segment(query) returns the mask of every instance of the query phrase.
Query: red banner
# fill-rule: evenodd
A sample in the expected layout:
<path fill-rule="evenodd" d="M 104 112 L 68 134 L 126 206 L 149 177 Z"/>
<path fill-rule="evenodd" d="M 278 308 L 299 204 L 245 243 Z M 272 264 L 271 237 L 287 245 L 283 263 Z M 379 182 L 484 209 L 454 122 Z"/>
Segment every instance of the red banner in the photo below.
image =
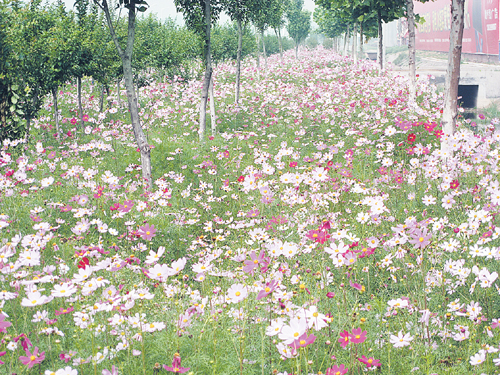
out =
<path fill-rule="evenodd" d="M 465 0 L 465 6 L 463 42 L 462 52 L 467 53 L 499 55 L 499 0 Z M 418 24 L 416 34 L 416 48 L 420 50 L 449 51 L 449 40 L 451 21 L 451 0 L 437 0 L 424 3 L 417 1 L 414 2 L 415 13 L 426 20 L 423 24 Z"/>

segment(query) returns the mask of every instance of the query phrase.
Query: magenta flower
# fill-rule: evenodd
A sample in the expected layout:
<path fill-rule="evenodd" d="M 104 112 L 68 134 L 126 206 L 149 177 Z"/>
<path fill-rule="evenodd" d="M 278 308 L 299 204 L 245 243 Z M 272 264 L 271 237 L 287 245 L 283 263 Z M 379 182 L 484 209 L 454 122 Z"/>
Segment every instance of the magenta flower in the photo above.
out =
<path fill-rule="evenodd" d="M 265 288 L 263 289 L 258 293 L 257 300 L 259 300 L 267 296 L 274 291 L 276 287 L 278 284 L 278 282 L 274 280 L 270 281 L 272 282 L 267 283 Z"/>
<path fill-rule="evenodd" d="M 344 330 L 344 331 L 340 333 L 341 338 L 338 339 L 338 341 L 343 349 L 344 348 L 349 344 L 349 336 L 350 336 L 348 332 Z"/>
<path fill-rule="evenodd" d="M 55 310 L 55 315 L 57 316 L 61 315 L 68 314 L 74 311 L 74 308 L 72 307 L 70 307 L 66 309 L 64 308 L 59 309 L 61 310 Z"/>
<path fill-rule="evenodd" d="M 334 365 L 332 368 L 328 368 L 326 372 L 326 375 L 344 375 L 348 372 L 348 368 L 347 368 L 342 364 L 340 366 Z"/>
<path fill-rule="evenodd" d="M 352 343 L 356 344 L 363 343 L 366 339 L 366 337 L 367 331 L 362 331 L 362 329 L 360 328 L 355 328 L 357 329 L 353 329 L 352 333 L 349 334 L 349 338 Z"/>
<path fill-rule="evenodd" d="M 12 325 L 12 323 L 5 320 L 6 316 L 1 313 L 0 314 L 0 332 L 6 332 L 6 329 Z"/>
<path fill-rule="evenodd" d="M 358 358 L 358 362 L 359 361 L 367 365 L 367 367 L 373 367 L 371 366 L 381 367 L 381 364 L 379 360 L 375 359 L 372 357 L 367 358 L 367 357 L 363 355 L 362 357 Z"/>
<path fill-rule="evenodd" d="M 45 358 L 45 352 L 43 352 L 39 354 L 38 351 L 39 351 L 38 347 L 35 347 L 32 354 L 29 350 L 26 350 L 26 352 L 27 356 L 20 356 L 19 359 L 23 364 L 28 366 L 28 368 L 32 368 L 35 364 L 40 364 Z"/>
<path fill-rule="evenodd" d="M 316 337 L 313 333 L 309 336 L 307 336 L 307 333 L 304 333 L 295 340 L 290 344 L 288 345 L 292 348 L 296 350 L 299 348 L 304 347 L 311 344 L 315 342 Z"/>
<path fill-rule="evenodd" d="M 179 353 L 175 353 L 174 356 L 173 362 L 171 367 L 164 365 L 163 364 L 164 369 L 170 372 L 179 373 L 184 373 L 188 371 L 189 371 L 190 368 L 185 368 L 181 367 L 181 358 Z"/>
<path fill-rule="evenodd" d="M 138 229 L 137 233 L 142 239 L 150 241 L 155 235 L 156 231 L 154 225 L 150 225 L 146 223 L 146 224 Z"/>
<path fill-rule="evenodd" d="M 27 336 L 24 333 L 14 338 L 14 340 L 17 344 L 18 341 L 20 341 L 22 346 L 25 351 L 27 351 L 28 347 L 29 347 L 33 346 L 31 342 Z"/>

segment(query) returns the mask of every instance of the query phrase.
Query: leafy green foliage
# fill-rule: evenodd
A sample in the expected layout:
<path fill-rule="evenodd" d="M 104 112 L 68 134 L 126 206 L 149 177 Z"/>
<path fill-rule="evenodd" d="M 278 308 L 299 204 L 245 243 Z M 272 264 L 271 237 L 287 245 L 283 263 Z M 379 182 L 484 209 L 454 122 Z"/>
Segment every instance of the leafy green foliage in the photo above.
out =
<path fill-rule="evenodd" d="M 237 56 L 237 51 L 238 33 L 236 24 L 229 24 L 227 25 L 214 27 L 212 34 L 212 57 L 215 62 L 218 62 L 228 60 L 236 60 Z M 248 26 L 243 27 L 242 44 L 242 58 L 255 52 L 257 48 L 255 37 Z"/>
<path fill-rule="evenodd" d="M 287 29 L 289 36 L 294 40 L 297 45 L 306 39 L 309 34 L 311 26 L 311 12 L 302 10 L 303 4 L 303 0 L 293 0 L 287 12 L 287 16 L 288 20 Z"/>

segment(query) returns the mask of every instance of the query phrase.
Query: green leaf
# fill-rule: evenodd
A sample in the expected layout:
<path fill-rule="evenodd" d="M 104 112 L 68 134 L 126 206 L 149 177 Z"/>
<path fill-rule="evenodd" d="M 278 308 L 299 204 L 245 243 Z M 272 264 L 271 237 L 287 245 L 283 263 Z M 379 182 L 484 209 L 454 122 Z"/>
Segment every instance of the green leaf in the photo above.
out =
<path fill-rule="evenodd" d="M 17 104 L 18 101 L 17 97 L 13 96 L 11 99 L 11 101 L 14 105 Z"/>

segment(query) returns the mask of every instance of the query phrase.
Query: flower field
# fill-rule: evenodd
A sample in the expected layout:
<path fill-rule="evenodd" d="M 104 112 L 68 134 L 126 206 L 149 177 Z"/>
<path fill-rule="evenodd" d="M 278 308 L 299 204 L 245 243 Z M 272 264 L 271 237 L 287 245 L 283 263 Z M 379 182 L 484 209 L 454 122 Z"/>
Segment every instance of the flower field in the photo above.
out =
<path fill-rule="evenodd" d="M 99 113 L 98 87 L 87 81 L 84 88 L 85 124 L 83 131 L 76 122 L 76 88 L 68 84 L 60 93 L 63 136 L 56 136 L 52 103 L 47 101 L 41 117 L 36 120 L 30 142 L 4 141 L 0 157 L 0 374 L 149 374 L 174 373 L 205 374 L 492 374 L 500 372 L 500 298 L 499 293 L 500 227 L 496 225 L 500 202 L 498 118 L 480 118 L 478 127 L 460 119 L 456 134 L 447 140 L 440 128 L 442 97 L 424 76 L 418 79 L 418 106 L 409 106 L 405 79 L 388 73 L 380 74 L 372 61 L 355 64 L 350 59 L 320 48 L 301 52 L 298 62 L 291 54 L 269 58 L 269 70 L 255 68 L 255 61 L 247 60 L 242 71 L 242 102 L 234 105 L 235 66 L 220 64 L 214 72 L 218 132 L 200 144 L 197 131 L 200 84 L 175 78 L 167 82 L 154 82 L 140 89 L 141 118 L 151 146 L 154 186 L 148 191 L 143 190 L 139 158 L 122 93 L 120 103 L 115 91 L 109 108 Z M 451 153 L 442 151 L 441 142 L 448 142 Z"/>

